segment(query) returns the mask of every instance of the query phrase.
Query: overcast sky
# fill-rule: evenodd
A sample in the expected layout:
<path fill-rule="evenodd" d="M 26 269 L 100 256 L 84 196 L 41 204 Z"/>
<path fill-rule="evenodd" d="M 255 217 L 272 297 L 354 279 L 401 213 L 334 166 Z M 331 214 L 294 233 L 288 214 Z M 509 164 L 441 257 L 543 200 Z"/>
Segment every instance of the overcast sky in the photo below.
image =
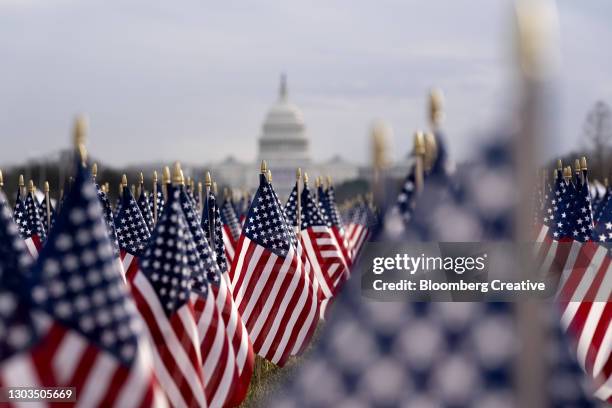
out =
<path fill-rule="evenodd" d="M 290 100 L 302 107 L 315 158 L 321 160 L 338 153 L 356 162 L 368 161 L 368 130 L 374 119 L 383 119 L 393 127 L 396 157 L 409 151 L 413 129 L 426 126 L 425 99 L 429 86 L 440 86 L 446 94 L 446 129 L 452 153 L 459 160 L 472 150 L 473 141 L 485 131 L 500 127 L 512 104 L 512 9 L 510 0 L 348 1 L 249 1 L 55 0 L 0 0 L 0 166 L 67 147 L 74 114 L 86 111 L 90 119 L 89 150 L 103 161 L 118 165 L 157 160 L 203 163 L 220 160 L 231 154 L 243 160 L 254 160 L 261 124 L 267 110 L 276 99 L 280 72 L 288 74 Z M 612 24 L 612 3 L 608 0 L 559 1 L 563 65 L 558 85 L 559 131 L 553 152 L 567 151 L 578 144 L 582 122 L 589 107 L 599 98 L 612 102 Z"/>

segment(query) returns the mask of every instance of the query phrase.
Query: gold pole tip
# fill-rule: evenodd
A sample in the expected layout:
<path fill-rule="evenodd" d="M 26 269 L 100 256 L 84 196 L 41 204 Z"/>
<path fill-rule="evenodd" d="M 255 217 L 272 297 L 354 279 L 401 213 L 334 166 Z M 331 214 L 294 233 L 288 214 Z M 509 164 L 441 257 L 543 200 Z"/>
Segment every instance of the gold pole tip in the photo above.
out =
<path fill-rule="evenodd" d="M 44 190 L 43 190 L 45 194 L 48 193 L 49 193 L 50 189 L 49 182 L 47 181 L 45 181 L 43 186 Z"/>
<path fill-rule="evenodd" d="M 33 180 L 29 180 L 28 186 L 28 190 L 30 193 L 34 193 L 35 191 L 34 183 Z"/>
<path fill-rule="evenodd" d="M 127 187 L 128 185 L 127 177 L 126 174 L 123 174 L 121 179 L 121 183 L 120 186 L 123 187 Z"/>
<path fill-rule="evenodd" d="M 3 187 L 4 184 L 2 171 L 0 169 L 0 187 Z"/>
<path fill-rule="evenodd" d="M 309 181 L 309 177 L 306 171 L 305 173 L 304 171 L 303 180 L 306 185 Z"/>
<path fill-rule="evenodd" d="M 559 159 L 557 161 L 557 169 L 561 170 L 563 167 L 562 161 L 563 160 Z"/>
<path fill-rule="evenodd" d="M 172 177 L 172 182 L 177 185 L 182 185 L 183 183 L 183 177 L 180 162 L 179 163 L 178 161 L 174 163 Z"/>
<path fill-rule="evenodd" d="M 218 192 L 217 182 L 215 181 L 214 180 L 212 187 L 213 193 L 216 195 Z"/>
<path fill-rule="evenodd" d="M 574 168 L 576 172 L 580 171 L 581 168 L 580 163 L 580 159 L 575 159 Z"/>
<path fill-rule="evenodd" d="M 162 176 L 162 180 L 163 184 L 169 184 L 171 181 L 170 170 L 168 166 L 165 166 L 163 170 Z"/>
<path fill-rule="evenodd" d="M 419 130 L 415 132 L 414 139 L 414 148 L 415 154 L 420 155 L 424 155 L 425 153 L 425 148 L 424 135 L 422 131 Z"/>
<path fill-rule="evenodd" d="M 297 168 L 296 173 L 296 179 L 299 180 L 302 178 L 302 172 L 301 168 Z"/>
<path fill-rule="evenodd" d="M 268 166 L 266 161 L 264 160 L 262 160 L 260 168 L 262 174 L 266 174 L 268 169 Z"/>
<path fill-rule="evenodd" d="M 315 187 L 318 189 L 320 187 L 321 183 L 321 177 L 319 176 L 315 178 Z"/>
<path fill-rule="evenodd" d="M 153 173 L 153 183 L 157 183 L 158 179 L 158 174 L 156 170 L 154 170 Z"/>
<path fill-rule="evenodd" d="M 329 174 L 326 179 L 327 179 L 327 186 L 328 188 L 332 186 L 333 182 L 332 184 L 332 178 Z"/>
<path fill-rule="evenodd" d="M 587 162 L 586 157 L 583 156 L 580 160 L 580 165 L 582 170 L 587 170 Z"/>
<path fill-rule="evenodd" d="M 20 174 L 19 177 L 18 183 L 19 187 L 24 187 L 25 185 L 24 178 L 23 174 Z"/>
<path fill-rule="evenodd" d="M 205 186 L 207 187 L 211 187 L 212 185 L 212 179 L 210 174 L 211 173 L 207 171 L 205 175 Z"/>
<path fill-rule="evenodd" d="M 93 163 L 91 173 L 93 178 L 95 178 L 97 175 L 98 171 L 98 167 L 97 163 Z"/>
<path fill-rule="evenodd" d="M 139 177 L 140 175 L 139 179 L 140 177 L 140 183 L 141 185 L 144 184 L 144 176 L 143 172 L 140 172 Z"/>
<path fill-rule="evenodd" d="M 267 180 L 270 184 L 272 181 L 272 173 L 270 169 L 268 169 L 266 174 Z"/>

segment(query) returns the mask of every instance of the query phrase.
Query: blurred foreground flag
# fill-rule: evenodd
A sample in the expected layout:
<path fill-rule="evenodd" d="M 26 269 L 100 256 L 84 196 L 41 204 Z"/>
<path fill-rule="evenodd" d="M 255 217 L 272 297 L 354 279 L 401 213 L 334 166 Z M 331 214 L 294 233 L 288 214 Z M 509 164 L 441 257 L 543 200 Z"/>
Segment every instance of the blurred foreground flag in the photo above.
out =
<path fill-rule="evenodd" d="M 32 273 L 32 295 L 37 325 L 41 339 L 32 351 L 34 365 L 28 375 L 35 375 L 40 379 L 41 385 L 76 387 L 77 406 L 136 406 L 165 405 L 165 397 L 154 376 L 149 346 L 142 334 L 142 323 L 122 278 L 121 272 L 114 261 L 113 252 L 97 195 L 88 170 L 79 164 L 74 184 L 65 198 L 60 214 L 45 246 L 42 250 Z M 25 373 L 13 371 L 13 375 L 23 377 Z"/>

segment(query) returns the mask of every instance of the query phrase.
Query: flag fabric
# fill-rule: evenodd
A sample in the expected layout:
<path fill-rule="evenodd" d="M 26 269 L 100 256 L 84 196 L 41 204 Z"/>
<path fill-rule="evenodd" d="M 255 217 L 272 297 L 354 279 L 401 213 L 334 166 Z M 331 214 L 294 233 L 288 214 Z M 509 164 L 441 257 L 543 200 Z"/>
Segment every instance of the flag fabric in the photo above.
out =
<path fill-rule="evenodd" d="M 125 186 L 121 197 L 120 210 L 115 216 L 114 220 L 120 251 L 120 255 L 127 281 L 130 282 L 136 274 L 139 267 L 138 258 L 145 250 L 150 238 L 150 232 L 147 227 L 146 222 L 129 188 Z"/>
<path fill-rule="evenodd" d="M 247 215 L 230 274 L 234 298 L 250 336 L 256 353 L 280 366 L 285 364 L 289 356 L 300 353 L 308 343 L 314 331 L 319 317 L 319 307 L 317 294 L 294 241 L 294 235 L 286 221 L 281 204 L 271 186 L 264 175 L 260 175 L 260 184 Z"/>
<path fill-rule="evenodd" d="M 141 191 L 137 203 L 142 215 L 149 230 L 149 231 L 153 231 L 154 225 L 153 213 L 149 205 L 149 202 L 143 188 Z"/>
<path fill-rule="evenodd" d="M 172 406 L 207 406 L 203 370 L 203 360 L 194 307 L 191 298 L 192 268 L 188 261 L 188 228 L 179 204 L 177 200 L 169 200 L 162 213 L 154 230 L 149 244 L 140 258 L 140 267 L 131 281 L 131 291 L 139 311 L 145 323 L 146 330 L 153 346 L 155 373 Z"/>
<path fill-rule="evenodd" d="M 306 182 L 301 193 L 302 216 L 300 237 L 316 278 L 326 298 L 331 298 L 335 296 L 349 277 L 349 270 L 341 250 L 332 231 L 327 225 L 320 212 L 317 203 L 311 193 L 309 186 Z"/>
<path fill-rule="evenodd" d="M 23 362 L 27 364 L 29 356 L 21 354 L 32 346 L 36 339 L 36 333 L 34 329 L 29 302 L 26 296 L 28 275 L 29 269 L 32 263 L 32 258 L 27 249 L 16 225 L 13 221 L 4 192 L 0 191 L 0 298 L 2 302 L 0 309 L 0 368 L 0 382 L 1 386 L 18 385 L 13 383 L 12 369 Z M 19 379 L 21 387 L 28 383 L 37 384 L 36 379 L 29 377 Z"/>
<path fill-rule="evenodd" d="M 345 262 L 349 268 L 349 273 L 352 265 L 352 257 L 341 216 L 337 206 L 334 187 L 330 185 L 326 191 L 320 190 L 319 195 L 321 204 L 320 208 L 324 209 L 328 217 L 327 222 L 342 252 Z"/>
<path fill-rule="evenodd" d="M 159 216 L 163 210 L 164 202 L 164 197 L 162 188 L 160 183 L 158 181 L 156 184 L 156 193 L 155 195 L 152 191 L 148 198 L 149 200 L 149 206 L 151 210 L 152 214 L 154 210 L 155 201 L 157 206 L 157 210 L 158 218 Z"/>
<path fill-rule="evenodd" d="M 369 206 L 364 202 L 360 202 L 355 205 L 349 225 L 347 229 L 348 238 L 348 242 L 352 255 L 352 261 L 355 262 L 365 242 L 369 239 L 370 233 L 370 228 L 371 216 Z"/>
<path fill-rule="evenodd" d="M 15 207 L 15 213 L 14 211 L 15 221 L 19 228 L 20 233 L 31 255 L 36 258 L 43 245 L 46 237 L 44 225 L 41 219 L 39 210 L 32 193 L 28 193 L 24 201 L 18 201 Z"/>
<path fill-rule="evenodd" d="M 218 370 L 223 371 L 225 377 L 234 376 L 233 387 L 226 394 L 220 393 L 218 399 L 226 405 L 237 406 L 245 399 L 251 379 L 254 366 L 254 354 L 252 345 L 242 318 L 234 301 L 228 278 L 228 269 L 222 237 L 220 216 L 213 192 L 209 197 L 204 199 L 201 223 L 195 210 L 188 200 L 185 194 L 181 194 L 182 207 L 190 223 L 190 228 L 198 253 L 204 261 L 205 271 L 217 309 L 220 313 L 219 327 L 223 327 L 225 331 L 225 337 L 228 341 L 227 352 L 221 351 L 224 358 L 217 363 Z M 214 230 L 212 239 L 210 233 L 209 215 L 214 218 Z M 213 250 L 209 245 L 214 245 Z"/>
<path fill-rule="evenodd" d="M 47 200 L 45 196 L 39 206 L 39 210 L 45 231 L 48 236 L 50 230 L 53 226 L 55 222 L 56 213 L 54 208 L 51 202 L 49 202 L 49 210 L 47 215 Z M 48 222 L 50 219 L 50 223 Z"/>
<path fill-rule="evenodd" d="M 122 279 L 121 272 L 113 261 L 113 254 L 99 201 L 88 170 L 79 165 L 75 182 L 65 199 L 56 224 L 32 271 L 31 290 L 37 325 L 41 339 L 32 351 L 33 366 L 25 367 L 46 386 L 67 386 L 76 388 L 77 406 L 165 406 L 167 401 L 156 380 L 151 363 L 151 349 L 142 334 L 142 325 L 135 306 Z"/>
<path fill-rule="evenodd" d="M 223 203 L 220 210 L 221 220 L 223 228 L 222 231 L 226 258 L 230 266 L 232 264 L 236 247 L 241 231 L 241 225 L 232 202 L 231 199 L 226 198 Z"/>

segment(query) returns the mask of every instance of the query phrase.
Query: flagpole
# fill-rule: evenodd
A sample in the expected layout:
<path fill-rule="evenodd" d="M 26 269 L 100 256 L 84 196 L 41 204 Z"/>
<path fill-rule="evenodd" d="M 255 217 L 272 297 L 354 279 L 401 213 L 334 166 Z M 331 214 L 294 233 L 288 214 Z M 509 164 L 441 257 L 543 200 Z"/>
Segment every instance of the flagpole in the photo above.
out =
<path fill-rule="evenodd" d="M 156 170 L 154 170 L 153 173 L 153 183 L 152 187 L 153 195 L 153 212 L 154 222 L 157 223 L 158 217 L 158 202 L 157 197 L 158 193 L 157 188 L 158 178 L 158 174 Z"/>
<path fill-rule="evenodd" d="M 25 187 L 24 178 L 23 174 L 20 174 L 19 177 L 18 184 L 20 198 L 25 196 Z"/>
<path fill-rule="evenodd" d="M 197 209 L 201 217 L 203 213 L 203 185 L 201 181 L 199 181 L 198 184 L 198 206 L 199 208 Z"/>
<path fill-rule="evenodd" d="M 47 227 L 49 230 L 51 227 L 51 220 L 50 205 L 49 182 L 45 180 L 44 187 L 44 192 L 46 205 L 46 209 Z"/>
<path fill-rule="evenodd" d="M 424 167 L 425 145 L 423 133 L 422 131 L 416 131 L 414 138 L 415 169 L 415 189 L 418 194 L 422 192 L 424 185 Z"/>
<path fill-rule="evenodd" d="M 213 185 L 211 176 L 209 171 L 207 172 L 205 178 L 206 200 L 206 204 L 207 212 L 206 216 L 208 221 L 209 237 L 210 245 L 214 252 L 215 245 L 214 240 L 214 229 L 212 212 L 210 206 L 210 195 Z M 216 255 L 215 258 L 216 260 Z"/>
<path fill-rule="evenodd" d="M 163 170 L 162 177 L 162 192 L 166 201 L 168 200 L 168 184 L 172 183 L 171 182 L 171 178 L 169 166 L 165 166 Z"/>
<path fill-rule="evenodd" d="M 301 168 L 298 168 L 296 172 L 296 223 L 295 227 L 296 229 L 296 234 L 299 236 L 301 232 L 301 199 L 300 182 L 302 178 L 302 173 Z"/>

